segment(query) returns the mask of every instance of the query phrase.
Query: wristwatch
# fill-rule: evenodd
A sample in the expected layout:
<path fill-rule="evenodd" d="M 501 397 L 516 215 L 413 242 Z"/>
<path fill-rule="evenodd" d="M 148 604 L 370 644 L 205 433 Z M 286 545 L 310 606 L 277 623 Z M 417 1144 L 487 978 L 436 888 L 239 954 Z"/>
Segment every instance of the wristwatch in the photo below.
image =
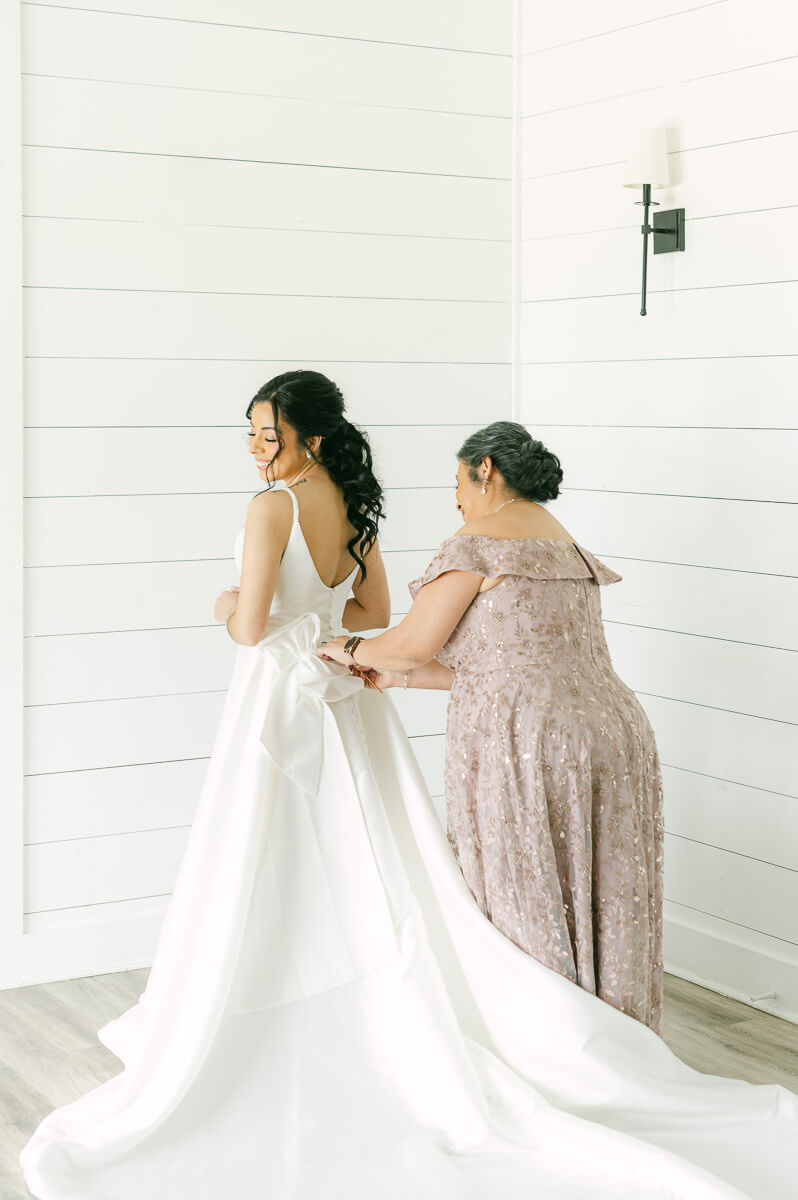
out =
<path fill-rule="evenodd" d="M 356 635 L 352 635 L 346 642 L 344 646 L 344 651 L 349 654 L 354 662 L 354 653 L 357 647 L 364 639 L 362 636 Z"/>

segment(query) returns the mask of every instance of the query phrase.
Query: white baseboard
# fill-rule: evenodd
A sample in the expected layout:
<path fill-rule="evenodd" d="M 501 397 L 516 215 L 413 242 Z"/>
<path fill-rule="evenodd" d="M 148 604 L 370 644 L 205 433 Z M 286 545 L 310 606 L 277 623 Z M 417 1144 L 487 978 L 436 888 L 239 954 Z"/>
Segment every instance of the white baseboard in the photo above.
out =
<path fill-rule="evenodd" d="M 664 964 L 667 972 L 747 1004 L 756 1009 L 798 1024 L 798 947 L 666 901 L 664 924 Z M 769 992 L 776 994 L 757 1000 L 752 999 Z"/>
<path fill-rule="evenodd" d="M 0 959 L 0 990 L 136 969 L 151 965 L 166 907 L 166 897 L 125 902 L 111 906 L 88 906 L 84 909 L 36 916 L 27 922 L 28 928 L 5 947 Z"/>

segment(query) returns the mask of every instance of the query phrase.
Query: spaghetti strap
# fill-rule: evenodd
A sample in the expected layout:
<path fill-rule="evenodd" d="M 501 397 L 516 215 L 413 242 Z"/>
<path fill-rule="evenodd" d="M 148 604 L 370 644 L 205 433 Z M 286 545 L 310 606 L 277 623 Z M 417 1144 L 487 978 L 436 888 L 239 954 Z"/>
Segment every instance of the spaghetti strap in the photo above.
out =
<path fill-rule="evenodd" d="M 293 507 L 294 514 L 293 523 L 298 525 L 299 521 L 299 507 L 298 500 L 291 486 L 285 484 L 284 489 L 290 496 Z"/>

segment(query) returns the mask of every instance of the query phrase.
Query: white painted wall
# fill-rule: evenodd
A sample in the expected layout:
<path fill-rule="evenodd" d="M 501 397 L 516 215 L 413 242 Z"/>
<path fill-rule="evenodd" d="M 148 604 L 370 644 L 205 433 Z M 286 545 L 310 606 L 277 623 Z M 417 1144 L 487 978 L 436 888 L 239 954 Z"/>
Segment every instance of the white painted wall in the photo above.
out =
<path fill-rule="evenodd" d="M 6 895 L 1 986 L 147 963 L 192 817 L 230 672 L 234 647 L 211 615 L 213 598 L 233 578 L 232 543 L 256 486 L 242 436 L 246 403 L 262 381 L 291 366 L 312 365 L 334 377 L 349 398 L 350 415 L 371 433 L 390 507 L 384 537 L 396 613 L 407 609 L 406 585 L 457 523 L 453 502 L 454 453 L 464 433 L 510 407 L 512 4 L 454 0 L 386 6 L 357 1 L 104 1 L 100 4 L 22 4 L 22 212 L 24 219 L 24 401 L 20 401 L 19 276 L 5 279 L 3 298 L 12 317 L 8 361 L 7 454 L 24 422 L 24 617 L 18 600 L 20 472 L 6 471 L 9 588 L 4 636 L 10 667 L 3 699 L 10 742 L 0 864 Z M 433 792 L 441 792 L 445 697 L 416 695 L 398 701 Z M 19 35 L 7 5 L 5 159 L 13 165 L 21 149 L 15 119 Z M 2 229 L 12 248 L 20 215 L 12 192 Z M 24 790 L 16 755 L 22 701 L 25 715 Z M 25 633 L 24 691 L 18 654 Z"/>
<path fill-rule="evenodd" d="M 780 0 L 725 0 L 703 3 L 576 0 L 559 8 L 525 0 L 523 8 L 521 419 L 564 459 L 567 489 L 555 509 L 577 538 L 625 576 L 603 594 L 608 637 L 617 670 L 637 691 L 653 721 L 666 768 L 666 968 L 742 999 L 775 990 L 760 1006 L 798 1020 L 798 541 L 796 526 L 798 439 L 798 239 L 795 234 L 798 163 L 795 99 L 798 88 L 798 12 Z M 686 207 L 686 253 L 649 258 L 649 316 L 638 316 L 641 245 L 639 195 L 620 187 L 627 135 L 648 124 L 668 128 L 673 187 L 654 195 L 664 207 Z"/>
<path fill-rule="evenodd" d="M 625 576 L 604 598 L 613 658 L 651 714 L 667 767 L 667 968 L 743 997 L 777 989 L 772 1011 L 798 1015 L 796 711 L 795 360 L 796 15 L 781 2 L 580 1 L 559 9 L 522 0 L 523 35 L 516 61 L 523 115 L 516 128 L 522 242 L 512 264 L 511 5 L 444 0 L 435 5 L 233 0 L 223 8 L 210 0 L 95 5 L 23 4 L 23 148 L 19 136 L 17 6 L 3 9 L 2 197 L 5 435 L 2 445 L 3 657 L 2 973 L 0 986 L 147 962 L 192 814 L 229 674 L 232 648 L 210 618 L 210 601 L 231 578 L 231 545 L 253 487 L 238 432 L 248 397 L 262 381 L 286 367 L 312 363 L 336 377 L 372 435 L 391 504 L 385 535 L 396 615 L 406 607 L 406 584 L 453 525 L 450 458 L 464 430 L 509 412 L 511 372 L 520 416 L 564 457 L 568 487 L 557 509 L 576 536 Z M 651 261 L 649 318 L 638 317 L 639 213 L 619 182 L 627 129 L 647 122 L 668 126 L 676 185 L 658 199 L 687 208 L 687 253 Z M 443 698 L 422 694 L 398 699 L 433 791 L 441 791 Z M 17 232 L 24 211 L 25 408 L 23 412 Z M 19 448 L 25 424 L 25 587 L 23 612 Z M 512 354 L 510 307 L 520 316 Z"/>

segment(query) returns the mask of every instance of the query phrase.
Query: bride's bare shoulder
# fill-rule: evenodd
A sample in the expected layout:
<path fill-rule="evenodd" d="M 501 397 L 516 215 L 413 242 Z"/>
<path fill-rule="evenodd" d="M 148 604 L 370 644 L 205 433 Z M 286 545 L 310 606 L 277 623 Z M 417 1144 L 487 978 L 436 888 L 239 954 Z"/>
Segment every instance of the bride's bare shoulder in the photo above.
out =
<path fill-rule="evenodd" d="M 266 490 L 254 494 L 247 507 L 246 522 L 247 527 L 265 529 L 277 534 L 288 533 L 293 522 L 293 505 L 290 497 L 284 489 Z"/>

